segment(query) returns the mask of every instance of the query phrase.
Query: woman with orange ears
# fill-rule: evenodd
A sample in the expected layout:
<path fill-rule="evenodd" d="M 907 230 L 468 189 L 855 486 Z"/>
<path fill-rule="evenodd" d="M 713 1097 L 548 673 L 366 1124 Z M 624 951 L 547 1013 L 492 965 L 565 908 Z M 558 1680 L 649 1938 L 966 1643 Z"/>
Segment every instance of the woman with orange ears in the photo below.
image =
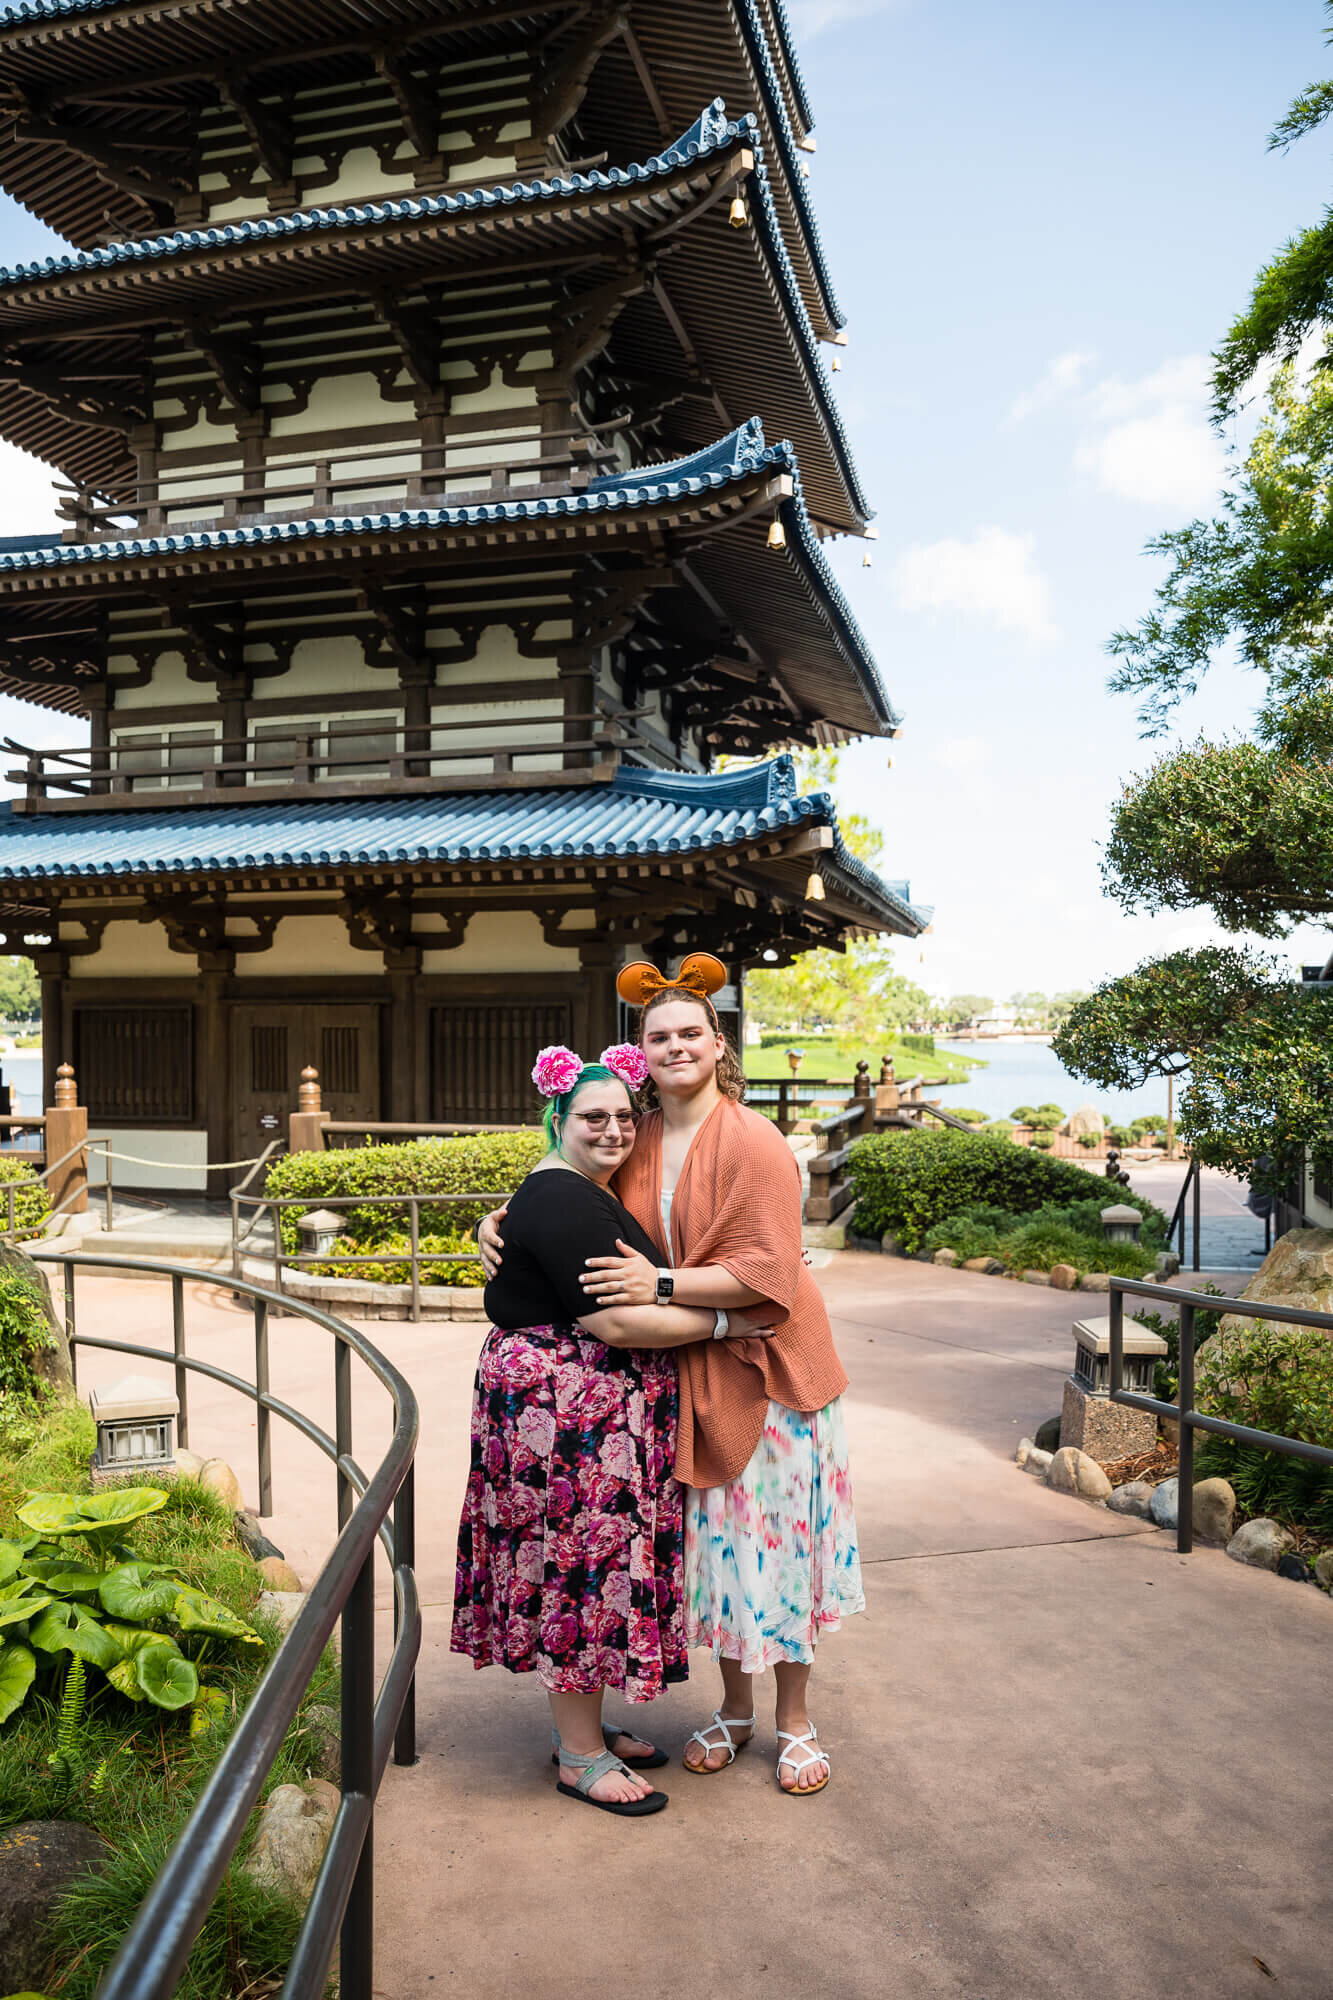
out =
<path fill-rule="evenodd" d="M 643 1120 L 633 1153 L 617 1173 L 614 1192 L 663 1253 L 660 1267 L 622 1242 L 617 1256 L 591 1257 L 583 1288 L 600 1307 L 670 1300 L 681 1305 L 745 1309 L 769 1330 L 765 1339 L 721 1339 L 682 1350 L 676 1472 L 686 1492 L 685 1601 L 687 1642 L 709 1648 L 721 1666 L 724 1698 L 712 1724 L 687 1744 L 685 1767 L 703 1775 L 726 1768 L 754 1730 L 753 1676 L 772 1665 L 777 1687 L 778 1780 L 786 1792 L 806 1797 L 827 1785 L 830 1766 L 807 1714 L 807 1689 L 816 1643 L 864 1606 L 840 1397 L 846 1385 L 821 1295 L 802 1259 L 800 1174 L 791 1150 L 771 1122 L 743 1107 L 744 1073 L 722 1034 L 709 996 L 725 983 L 726 970 L 711 954 L 695 953 L 670 980 L 644 962 L 624 968 L 617 983 L 621 997 L 642 1008 L 638 1037 L 650 1072 L 643 1098 L 654 1107 Z M 500 1242 L 490 1222 L 482 1224 L 482 1252 L 492 1258 Z"/>

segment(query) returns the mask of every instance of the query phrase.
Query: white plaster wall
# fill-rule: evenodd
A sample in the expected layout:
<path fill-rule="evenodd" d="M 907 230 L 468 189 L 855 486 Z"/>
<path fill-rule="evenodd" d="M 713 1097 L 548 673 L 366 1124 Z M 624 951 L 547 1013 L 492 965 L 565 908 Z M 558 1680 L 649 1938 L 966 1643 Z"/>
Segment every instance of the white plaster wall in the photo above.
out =
<path fill-rule="evenodd" d="M 205 1132 L 155 1128 L 89 1127 L 89 1138 L 108 1139 L 114 1152 L 154 1163 L 146 1166 L 115 1158 L 110 1165 L 113 1190 L 121 1188 L 163 1188 L 185 1192 L 204 1192 L 206 1187 L 207 1136 Z M 106 1172 L 103 1155 L 97 1151 L 88 1152 L 88 1174 L 90 1189 L 104 1186 Z"/>
<path fill-rule="evenodd" d="M 337 915 L 290 916 L 279 923 L 272 947 L 266 952 L 237 955 L 235 972 L 239 978 L 261 978 L 351 974 L 359 976 L 378 975 L 383 971 L 382 957 L 377 953 L 359 951 L 350 944 L 345 925 Z"/>
<path fill-rule="evenodd" d="M 484 414 L 496 411 L 533 408 L 538 403 L 536 385 L 511 386 L 504 381 L 502 369 L 498 365 L 492 369 L 489 384 L 479 389 L 457 392 L 450 398 L 450 407 L 453 414 Z M 447 377 L 456 373 L 471 375 L 470 364 L 446 363 L 442 372 Z"/>
<path fill-rule="evenodd" d="M 320 377 L 314 384 L 307 408 L 297 413 L 275 414 L 270 421 L 270 436 L 276 438 L 318 431 L 322 429 L 346 430 L 361 425 L 380 424 L 390 421 L 410 422 L 411 405 L 385 403 L 374 374 L 362 372 L 358 374 Z M 277 401 L 288 392 L 276 382 L 264 391 L 265 399 Z"/>
<path fill-rule="evenodd" d="M 506 681 L 553 680 L 558 669 L 554 656 L 546 660 L 526 658 L 519 650 L 517 638 L 511 625 L 493 624 L 482 628 L 472 659 L 465 661 L 448 663 L 440 669 L 437 677 L 439 686 L 468 686 L 479 683 L 488 685 Z M 446 712 L 437 712 L 437 720 L 444 721 Z M 541 636 L 546 636 L 546 627 L 541 627 Z M 440 637 L 445 636 L 444 630 L 437 628 Z"/>
<path fill-rule="evenodd" d="M 190 680 L 186 662 L 181 652 L 172 650 L 159 654 L 154 663 L 151 681 L 141 686 L 120 686 L 116 688 L 113 718 L 125 711 L 169 705 L 207 703 L 211 697 L 209 685 Z M 113 650 L 108 661 L 113 678 L 117 668 L 133 670 L 137 663 L 128 656 L 117 657 Z M 144 727 L 148 718 L 136 716 L 135 727 Z M 115 644 L 113 631 L 111 646 Z"/>
<path fill-rule="evenodd" d="M 1333 1207 L 1318 1197 L 1314 1191 L 1314 1177 L 1312 1168 L 1306 1166 L 1304 1207 L 1307 1214 L 1313 1223 L 1326 1228 L 1333 1228 Z"/>
<path fill-rule="evenodd" d="M 117 919 L 106 926 L 98 952 L 70 959 L 70 974 L 73 979 L 86 979 L 171 977 L 176 979 L 192 977 L 197 969 L 193 955 L 171 951 L 161 924 Z M 62 936 L 82 937 L 82 927 L 62 927 Z"/>
<path fill-rule="evenodd" d="M 393 672 L 367 666 L 359 640 L 350 635 L 301 640 L 294 648 L 291 665 L 285 674 L 269 677 L 256 684 L 256 697 L 317 697 L 321 699 L 347 693 L 373 693 L 385 699 L 386 711 L 401 706 L 400 692 Z"/>
<path fill-rule="evenodd" d="M 422 971 L 447 974 L 500 973 L 533 973 L 545 971 L 579 972 L 578 947 L 566 949 L 549 945 L 543 935 L 540 920 L 534 912 L 483 911 L 471 916 L 463 943 L 453 950 L 422 952 Z"/>

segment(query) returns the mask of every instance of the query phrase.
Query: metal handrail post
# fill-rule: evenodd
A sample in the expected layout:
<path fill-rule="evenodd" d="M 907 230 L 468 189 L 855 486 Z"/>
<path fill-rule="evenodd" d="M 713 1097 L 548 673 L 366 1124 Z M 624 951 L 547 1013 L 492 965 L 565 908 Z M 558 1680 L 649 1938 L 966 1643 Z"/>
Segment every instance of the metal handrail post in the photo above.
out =
<path fill-rule="evenodd" d="M 1193 1546 L 1192 1504 L 1194 1452 L 1194 1344 L 1195 1308 L 1182 1300 L 1179 1315 L 1178 1383 L 1177 1402 L 1179 1417 L 1177 1510 L 1177 1549 L 1180 1554 L 1189 1554 Z"/>
<path fill-rule="evenodd" d="M 393 1523 L 393 1555 L 395 1574 L 415 1570 L 415 1462 L 409 1464 L 395 1500 Z M 416 1740 L 415 1676 L 413 1676 L 406 1693 L 394 1743 L 394 1762 L 401 1766 L 411 1766 L 417 1761 Z M 402 1615 L 398 1589 L 394 1591 L 394 1637 L 398 1643 Z"/>
<path fill-rule="evenodd" d="M 177 1272 L 172 1278 L 173 1351 L 175 1358 L 175 1384 L 178 1406 L 177 1434 L 180 1447 L 189 1449 L 188 1382 L 189 1369 L 186 1364 L 185 1318 L 184 1313 L 184 1280 Z"/>
<path fill-rule="evenodd" d="M 1197 1156 L 1194 1163 L 1194 1179 L 1192 1205 L 1193 1249 L 1192 1269 L 1196 1272 L 1200 1270 L 1201 1196 L 1201 1167 Z"/>
<path fill-rule="evenodd" d="M 341 1713 L 341 1786 L 344 1805 L 374 1799 L 374 1551 L 372 1543 L 353 1584 L 342 1614 Z M 346 2000 L 372 2000 L 374 1928 L 373 1879 L 373 1819 L 367 1825 L 340 1930 L 341 1991 Z"/>
<path fill-rule="evenodd" d="M 410 1264 L 411 1300 L 410 1315 L 413 1322 L 419 1322 L 421 1315 L 421 1284 L 419 1258 L 420 1231 L 419 1224 L 419 1196 L 413 1193 L 409 1198 Z"/>
<path fill-rule="evenodd" d="M 345 1528 L 352 1512 L 354 1497 L 352 1487 L 343 1462 L 352 1456 L 353 1442 L 350 1362 L 351 1354 L 345 1343 L 340 1340 L 335 1343 L 334 1369 L 335 1377 L 335 1440 L 338 1457 L 337 1476 L 337 1505 L 339 1529 Z"/>
<path fill-rule="evenodd" d="M 110 1140 L 101 1142 L 103 1152 L 105 1173 L 104 1188 L 105 1210 L 105 1227 L 108 1234 L 114 1230 L 113 1202 L 113 1158 Z"/>
<path fill-rule="evenodd" d="M 71 1388 L 78 1389 L 77 1350 L 77 1331 L 75 1297 L 75 1274 L 73 1265 L 67 1264 L 65 1268 L 64 1300 L 65 1327 L 70 1358 Z"/>
<path fill-rule="evenodd" d="M 271 1444 L 271 1412 L 264 1401 L 270 1393 L 268 1301 L 256 1297 L 253 1302 L 254 1319 L 255 1372 L 259 1493 L 259 1516 L 267 1519 L 273 1512 Z"/>

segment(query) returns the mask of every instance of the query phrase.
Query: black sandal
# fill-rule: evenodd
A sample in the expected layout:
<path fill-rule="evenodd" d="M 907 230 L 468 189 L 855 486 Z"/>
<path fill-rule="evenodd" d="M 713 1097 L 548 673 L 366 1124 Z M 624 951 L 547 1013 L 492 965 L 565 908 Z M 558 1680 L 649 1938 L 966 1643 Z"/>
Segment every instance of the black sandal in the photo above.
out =
<path fill-rule="evenodd" d="M 655 1790 L 633 1802 L 614 1801 L 595 1799 L 590 1796 L 591 1786 L 613 1771 L 619 1771 L 630 1777 L 634 1772 L 619 1758 L 607 1750 L 588 1761 L 580 1776 L 572 1786 L 560 1779 L 557 1789 L 560 1793 L 618 1816 L 636 1817 L 647 1816 L 663 1809 L 669 1803 L 668 1794 Z"/>

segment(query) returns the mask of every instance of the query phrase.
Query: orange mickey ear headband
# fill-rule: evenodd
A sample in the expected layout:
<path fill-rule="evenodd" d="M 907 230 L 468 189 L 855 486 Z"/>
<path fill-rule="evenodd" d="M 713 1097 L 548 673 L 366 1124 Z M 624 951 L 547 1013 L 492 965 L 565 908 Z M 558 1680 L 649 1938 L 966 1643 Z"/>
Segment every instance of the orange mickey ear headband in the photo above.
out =
<path fill-rule="evenodd" d="M 636 961 L 623 968 L 617 977 L 616 989 L 620 997 L 632 1005 L 643 1008 L 660 992 L 669 989 L 683 989 L 705 1000 L 727 983 L 727 970 L 719 959 L 705 952 L 695 952 L 684 958 L 678 973 L 672 978 L 664 977 L 649 961 Z"/>

